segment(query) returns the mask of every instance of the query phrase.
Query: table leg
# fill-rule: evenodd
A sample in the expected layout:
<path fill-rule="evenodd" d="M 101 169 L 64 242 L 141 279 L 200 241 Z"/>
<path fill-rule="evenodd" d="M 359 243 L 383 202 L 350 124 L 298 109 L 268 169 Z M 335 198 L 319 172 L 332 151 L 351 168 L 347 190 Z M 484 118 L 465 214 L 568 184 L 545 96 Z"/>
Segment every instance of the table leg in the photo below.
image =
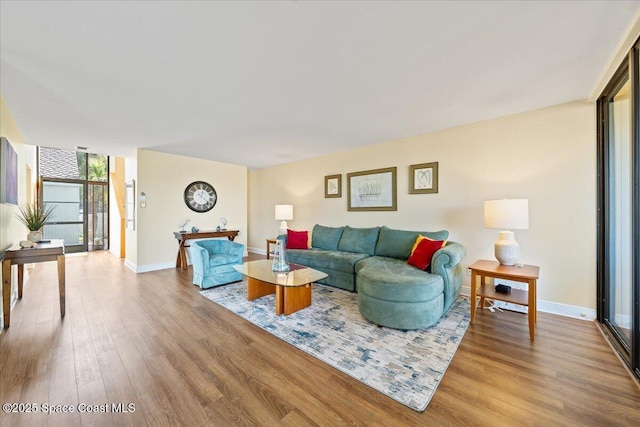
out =
<path fill-rule="evenodd" d="M 10 314 L 11 306 L 10 308 L 11 284 L 11 261 L 5 259 L 2 263 L 2 292 L 3 306 L 4 328 L 8 328 L 10 324 Z"/>
<path fill-rule="evenodd" d="M 179 248 L 177 254 L 176 264 L 176 268 L 180 268 L 181 266 L 181 256 L 180 245 L 179 243 Z"/>
<path fill-rule="evenodd" d="M 307 285 L 295 287 L 288 287 L 278 286 L 278 288 L 282 288 L 282 297 L 280 298 L 276 297 L 277 304 L 276 313 L 278 315 L 282 314 L 289 315 L 311 305 L 311 284 L 307 284 Z M 280 308 L 278 308 L 278 303 L 280 303 Z M 278 295 L 278 291 L 276 291 L 276 295 Z"/>
<path fill-rule="evenodd" d="M 276 293 L 276 286 L 272 284 L 255 279 L 249 277 L 247 281 L 247 288 L 248 294 L 247 299 L 250 301 L 266 295 Z"/>
<path fill-rule="evenodd" d="M 19 264 L 17 265 L 18 275 L 18 299 L 21 300 L 23 295 L 24 272 L 24 266 L 23 264 Z"/>
<path fill-rule="evenodd" d="M 185 247 L 185 243 L 186 242 L 182 241 L 180 247 L 180 252 L 182 268 L 183 270 L 187 270 L 188 268 L 187 260 L 186 255 Z"/>
<path fill-rule="evenodd" d="M 534 342 L 535 332 L 535 324 L 537 319 L 536 294 L 536 279 L 531 279 L 528 283 L 528 319 L 530 336 L 530 340 Z"/>
<path fill-rule="evenodd" d="M 65 255 L 58 255 L 57 258 L 58 273 L 59 295 L 60 313 L 62 319 L 65 315 Z"/>
<path fill-rule="evenodd" d="M 477 287 L 476 281 L 477 277 L 477 273 L 473 270 L 472 269 L 471 280 L 471 295 L 470 299 L 471 309 L 471 316 L 470 323 L 473 324 L 475 320 L 477 301 L 476 303 Z"/>

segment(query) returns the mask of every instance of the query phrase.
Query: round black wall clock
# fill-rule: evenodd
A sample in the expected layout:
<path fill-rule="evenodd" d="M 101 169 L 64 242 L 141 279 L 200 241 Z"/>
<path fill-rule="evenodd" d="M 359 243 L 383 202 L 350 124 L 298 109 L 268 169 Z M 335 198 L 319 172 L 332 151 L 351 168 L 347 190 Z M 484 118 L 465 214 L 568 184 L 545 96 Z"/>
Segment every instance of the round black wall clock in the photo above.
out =
<path fill-rule="evenodd" d="M 213 186 L 206 182 L 202 181 L 195 181 L 187 186 L 184 191 L 184 200 L 187 206 L 193 211 L 201 213 L 210 211 L 215 205 L 217 201 L 217 194 Z"/>

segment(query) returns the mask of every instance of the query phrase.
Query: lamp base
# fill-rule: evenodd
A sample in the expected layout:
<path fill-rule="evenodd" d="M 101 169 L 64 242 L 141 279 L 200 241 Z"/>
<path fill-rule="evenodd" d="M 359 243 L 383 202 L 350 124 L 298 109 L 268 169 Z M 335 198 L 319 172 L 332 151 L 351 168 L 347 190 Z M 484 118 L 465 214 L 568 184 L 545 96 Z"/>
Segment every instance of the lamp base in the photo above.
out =
<path fill-rule="evenodd" d="M 495 242 L 494 251 L 496 259 L 500 262 L 501 265 L 512 266 L 518 261 L 520 254 L 520 245 L 515 240 L 513 231 L 500 231 L 498 240 Z"/>
<path fill-rule="evenodd" d="M 278 235 L 287 235 L 288 225 L 286 220 L 282 220 L 280 224 L 279 233 Z"/>

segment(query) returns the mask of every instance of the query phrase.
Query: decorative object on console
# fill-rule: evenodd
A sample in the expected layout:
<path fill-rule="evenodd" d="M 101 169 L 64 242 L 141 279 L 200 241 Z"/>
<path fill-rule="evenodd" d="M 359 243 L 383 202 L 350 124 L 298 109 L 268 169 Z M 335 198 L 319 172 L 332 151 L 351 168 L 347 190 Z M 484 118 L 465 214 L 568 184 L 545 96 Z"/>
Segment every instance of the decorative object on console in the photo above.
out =
<path fill-rule="evenodd" d="M 192 226 L 191 230 L 194 234 L 195 233 L 199 232 L 199 229 L 197 227 L 193 226 Z"/>
<path fill-rule="evenodd" d="M 503 265 L 512 266 L 518 261 L 520 254 L 520 246 L 516 241 L 512 230 L 519 229 L 528 229 L 528 199 L 502 199 L 498 200 L 489 200 L 484 202 L 484 227 L 489 228 L 502 229 L 499 234 L 499 238 L 495 243 L 495 258 Z"/>
<path fill-rule="evenodd" d="M 293 205 L 275 205 L 275 219 L 281 221 L 279 231 L 279 235 L 286 234 L 288 227 L 287 220 L 293 220 Z"/>
<path fill-rule="evenodd" d="M 341 181 L 342 175 L 338 174 L 336 175 L 329 175 L 325 176 L 325 198 L 341 198 L 342 180 Z"/>
<path fill-rule="evenodd" d="M 282 239 L 277 239 L 276 244 L 276 249 L 273 256 L 272 271 L 277 272 L 288 272 L 290 269 L 289 265 L 286 260 L 286 252 L 284 247 L 284 243 Z"/>
<path fill-rule="evenodd" d="M 347 174 L 348 186 L 348 211 L 397 211 L 396 173 L 397 167 L 392 167 L 380 169 L 357 172 Z"/>
<path fill-rule="evenodd" d="M 188 222 L 189 224 L 190 220 L 191 219 L 184 219 L 178 223 L 179 231 L 180 233 L 184 233 L 186 232 L 185 228 Z"/>
<path fill-rule="evenodd" d="M 409 168 L 409 194 L 429 194 L 438 193 L 438 162 L 430 162 L 432 163 L 427 163 L 412 165 Z"/>
<path fill-rule="evenodd" d="M 29 231 L 27 239 L 28 240 L 36 243 L 42 240 L 43 236 L 42 230 L 46 222 L 51 216 L 55 207 L 54 205 L 47 206 L 46 209 L 43 205 L 31 204 L 26 204 L 26 205 L 19 207 L 20 214 L 15 214 L 16 218 L 26 226 Z"/>
<path fill-rule="evenodd" d="M 217 201 L 217 193 L 212 185 L 203 181 L 196 181 L 189 184 L 184 191 L 184 201 L 188 208 L 195 212 L 202 213 L 210 211 L 215 205 Z"/>
<path fill-rule="evenodd" d="M 38 246 L 36 245 L 38 244 L 34 242 L 29 240 L 23 240 L 19 242 L 19 246 L 22 248 L 30 248 Z"/>
<path fill-rule="evenodd" d="M 228 221 L 227 222 L 226 218 L 222 217 L 220 220 L 221 224 L 220 230 L 222 231 L 226 230 Z"/>

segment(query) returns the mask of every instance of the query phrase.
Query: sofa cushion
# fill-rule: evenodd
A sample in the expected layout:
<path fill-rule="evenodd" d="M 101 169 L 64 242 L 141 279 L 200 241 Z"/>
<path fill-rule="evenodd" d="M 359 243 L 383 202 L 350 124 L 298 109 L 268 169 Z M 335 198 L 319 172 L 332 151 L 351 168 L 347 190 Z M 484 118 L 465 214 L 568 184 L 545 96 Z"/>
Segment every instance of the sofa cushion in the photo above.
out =
<path fill-rule="evenodd" d="M 411 254 L 412 247 L 415 243 L 418 236 L 421 235 L 433 240 L 447 240 L 449 232 L 445 230 L 434 232 L 425 232 L 398 230 L 382 226 L 380 230 L 378 241 L 375 250 L 375 255 L 380 256 L 389 257 L 407 260 Z"/>
<path fill-rule="evenodd" d="M 287 232 L 286 249 L 308 249 L 308 231 L 297 231 L 288 229 Z"/>
<path fill-rule="evenodd" d="M 307 250 L 299 250 L 297 249 L 287 250 L 287 257 L 289 262 L 291 262 L 320 270 L 320 271 L 331 270 L 354 274 L 355 270 L 355 266 L 357 262 L 370 256 L 366 254 L 336 251 L 330 251 L 314 248 Z"/>
<path fill-rule="evenodd" d="M 345 226 L 338 246 L 338 250 L 342 251 L 374 255 L 377 242 L 380 230 L 380 227 L 365 228 L 353 228 L 349 226 Z"/>
<path fill-rule="evenodd" d="M 409 265 L 403 260 L 392 258 L 375 256 L 359 261 L 356 267 L 357 274 L 356 281 L 359 293 L 361 292 L 371 297 L 387 301 L 408 302 L 430 301 L 444 292 L 444 282 L 442 277 L 438 275 L 424 272 Z"/>
<path fill-rule="evenodd" d="M 344 227 L 328 227 L 319 225 L 315 225 L 313 229 L 312 236 L 312 247 L 320 249 L 331 250 L 337 250 L 339 243 L 341 237 L 343 233 Z"/>
<path fill-rule="evenodd" d="M 446 241 L 438 240 L 432 240 L 424 237 L 416 246 L 410 257 L 408 258 L 407 263 L 421 270 L 425 270 L 429 265 L 434 254 L 437 250 L 443 247 Z"/>

